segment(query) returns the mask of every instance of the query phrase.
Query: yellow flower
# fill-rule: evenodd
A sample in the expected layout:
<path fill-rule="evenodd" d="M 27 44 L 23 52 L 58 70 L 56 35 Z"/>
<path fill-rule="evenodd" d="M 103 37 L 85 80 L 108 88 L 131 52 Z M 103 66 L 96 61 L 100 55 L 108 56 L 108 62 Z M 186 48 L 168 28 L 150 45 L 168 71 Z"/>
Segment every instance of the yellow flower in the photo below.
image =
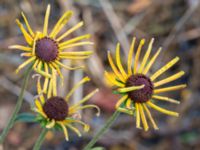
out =
<path fill-rule="evenodd" d="M 186 84 L 182 84 L 173 86 L 164 87 L 160 87 L 179 78 L 185 74 L 181 71 L 164 79 L 157 81 L 156 82 L 157 78 L 179 61 L 179 57 L 176 57 L 170 61 L 165 65 L 157 71 L 151 75 L 148 74 L 150 69 L 161 51 L 160 47 L 157 52 L 150 58 L 151 51 L 154 40 L 152 38 L 145 53 L 140 65 L 139 61 L 141 50 L 145 42 L 144 38 L 141 40 L 138 47 L 134 58 L 133 67 L 132 66 L 134 47 L 136 40 L 134 37 L 130 48 L 128 57 L 127 62 L 127 71 L 123 68 L 120 58 L 120 44 L 118 43 L 116 47 L 116 66 L 109 51 L 108 54 L 108 59 L 111 67 L 115 75 L 113 78 L 109 73 L 105 71 L 105 75 L 112 84 L 114 84 L 117 88 L 115 92 L 123 95 L 116 105 L 116 109 L 121 112 L 127 113 L 133 116 L 135 111 L 136 115 L 136 127 L 141 129 L 141 120 L 145 131 L 147 131 L 149 128 L 146 117 L 146 114 L 152 124 L 154 129 L 158 129 L 158 128 L 150 112 L 148 107 L 152 108 L 158 111 L 168 115 L 174 116 L 178 116 L 179 114 L 173 111 L 169 111 L 154 104 L 157 101 L 165 101 L 177 104 L 180 102 L 171 98 L 160 95 L 162 93 L 178 90 L 186 87 Z"/>
<path fill-rule="evenodd" d="M 86 133 L 89 129 L 89 125 L 80 120 L 81 118 L 81 114 L 80 116 L 79 111 L 87 108 L 96 108 L 97 110 L 97 117 L 100 113 L 100 109 L 95 105 L 90 104 L 84 105 L 82 104 L 88 101 L 98 90 L 98 89 L 95 90 L 90 93 L 77 103 L 72 105 L 69 104 L 69 100 L 72 95 L 76 89 L 80 87 L 83 84 L 91 80 L 87 77 L 84 78 L 73 87 L 66 96 L 65 98 L 58 96 L 57 93 L 56 88 L 55 71 L 52 72 L 54 72 L 51 79 L 50 80 L 50 85 L 48 89 L 47 96 L 45 97 L 41 88 L 40 77 L 38 78 L 37 87 L 38 95 L 35 101 L 35 105 L 33 109 L 38 114 L 36 120 L 41 123 L 42 127 L 44 127 L 48 129 L 59 129 L 63 130 L 65 137 L 65 138 L 68 142 L 69 139 L 68 130 L 69 129 L 75 132 L 79 136 L 81 136 L 81 132 L 74 126 L 77 124 L 84 126 L 84 130 Z"/>
<path fill-rule="evenodd" d="M 24 20 L 27 30 L 25 28 L 21 22 L 16 18 L 16 22 L 20 29 L 27 43 L 26 47 L 25 45 L 13 45 L 9 47 L 12 49 L 17 49 L 25 51 L 20 55 L 29 58 L 17 68 L 16 72 L 17 72 L 29 64 L 33 64 L 33 69 L 42 75 L 50 78 L 52 69 L 56 69 L 61 78 L 63 77 L 60 71 L 60 67 L 72 70 L 82 68 L 83 66 L 73 68 L 65 65 L 61 63 L 61 59 L 80 60 L 89 58 L 92 53 L 92 51 L 65 52 L 66 49 L 84 45 L 92 45 L 93 43 L 89 41 L 80 41 L 82 40 L 91 38 L 89 34 L 82 35 L 71 39 L 65 40 L 65 38 L 78 29 L 83 26 L 84 23 L 82 21 L 63 33 L 62 35 L 59 35 L 60 32 L 68 22 L 72 16 L 73 12 L 69 11 L 65 12 L 61 18 L 58 21 L 50 33 L 48 33 L 48 22 L 50 14 L 50 5 L 48 5 L 47 8 L 45 17 L 43 31 L 38 31 L 34 32 L 30 26 L 24 14 L 22 12 L 22 16 Z M 44 85 L 44 91 L 47 91 L 47 86 L 48 80 L 46 77 L 46 81 Z"/>

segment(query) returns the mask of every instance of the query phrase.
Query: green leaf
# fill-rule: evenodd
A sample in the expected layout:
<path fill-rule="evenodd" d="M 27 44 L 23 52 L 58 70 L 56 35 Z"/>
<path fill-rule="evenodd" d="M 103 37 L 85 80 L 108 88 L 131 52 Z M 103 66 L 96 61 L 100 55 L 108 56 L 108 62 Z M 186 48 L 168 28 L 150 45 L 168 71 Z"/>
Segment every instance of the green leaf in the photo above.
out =
<path fill-rule="evenodd" d="M 105 150 L 105 148 L 101 147 L 95 147 L 91 149 L 89 150 Z"/>
<path fill-rule="evenodd" d="M 36 116 L 30 113 L 22 113 L 18 115 L 17 116 L 15 120 L 15 121 L 24 122 L 36 122 Z"/>

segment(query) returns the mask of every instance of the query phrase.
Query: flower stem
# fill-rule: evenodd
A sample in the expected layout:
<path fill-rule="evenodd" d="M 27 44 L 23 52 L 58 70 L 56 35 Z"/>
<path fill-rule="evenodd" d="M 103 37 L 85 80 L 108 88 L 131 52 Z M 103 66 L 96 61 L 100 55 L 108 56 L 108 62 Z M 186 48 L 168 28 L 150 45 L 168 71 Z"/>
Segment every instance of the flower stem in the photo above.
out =
<path fill-rule="evenodd" d="M 83 150 L 90 150 L 97 141 L 107 130 L 108 129 L 110 128 L 112 124 L 116 119 L 118 117 L 120 113 L 120 112 L 116 110 L 115 112 L 109 119 L 106 123 L 101 129 L 102 130 L 99 130 L 92 140 L 87 144 Z"/>
<path fill-rule="evenodd" d="M 13 112 L 12 116 L 9 121 L 7 125 L 2 132 L 0 136 L 0 144 L 2 144 L 9 131 L 13 126 L 15 122 L 15 120 L 20 109 L 22 105 L 23 101 L 24 92 L 27 86 L 29 78 L 32 68 L 32 66 L 30 66 L 26 71 L 24 76 L 24 80 L 22 86 L 20 94 L 17 100 L 17 104 L 16 104 L 14 112 Z"/>
<path fill-rule="evenodd" d="M 43 128 L 42 132 L 41 133 L 34 146 L 33 150 L 39 150 L 43 142 L 48 131 L 48 129 L 47 128 Z"/>

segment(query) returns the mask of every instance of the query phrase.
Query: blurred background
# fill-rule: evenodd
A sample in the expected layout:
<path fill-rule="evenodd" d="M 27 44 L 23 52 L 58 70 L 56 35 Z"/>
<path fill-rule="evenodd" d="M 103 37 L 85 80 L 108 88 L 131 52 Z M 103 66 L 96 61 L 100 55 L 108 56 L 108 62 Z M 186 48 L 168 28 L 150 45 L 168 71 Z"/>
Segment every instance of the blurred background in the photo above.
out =
<path fill-rule="evenodd" d="M 23 71 L 18 74 L 14 72 L 18 65 L 24 61 L 24 58 L 20 57 L 20 51 L 8 49 L 8 46 L 14 44 L 24 44 L 25 42 L 19 29 L 15 23 L 15 19 L 18 18 L 22 21 L 20 14 L 22 10 L 26 15 L 31 25 L 34 30 L 42 30 L 43 24 L 43 20 L 47 4 L 51 3 L 51 11 L 49 29 L 51 29 L 62 14 L 68 10 L 74 10 L 74 15 L 65 28 L 67 29 L 83 19 L 86 25 L 72 36 L 80 35 L 86 33 L 92 33 L 92 42 L 96 42 L 94 47 L 84 47 L 81 49 L 90 50 L 94 50 L 94 54 L 89 60 L 85 61 L 86 69 L 82 71 L 72 71 L 62 70 L 65 77 L 65 83 L 63 87 L 59 87 L 59 92 L 60 96 L 66 95 L 67 91 L 77 82 L 81 80 L 84 76 L 88 75 L 92 80 L 77 91 L 71 101 L 73 102 L 79 99 L 93 89 L 99 87 L 100 91 L 89 102 L 98 105 L 102 110 L 102 115 L 99 117 L 94 116 L 94 110 L 88 110 L 83 112 L 83 119 L 91 125 L 91 131 L 85 134 L 80 138 L 73 133 L 70 133 L 70 142 L 66 142 L 62 132 L 53 133 L 49 132 L 42 147 L 43 150 L 81 150 L 84 145 L 88 143 L 94 135 L 104 124 L 114 111 L 114 106 L 119 96 L 113 94 L 111 89 L 107 83 L 103 76 L 104 70 L 110 70 L 107 59 L 107 50 L 111 50 L 114 55 L 115 50 L 115 46 L 118 41 L 121 43 L 122 53 L 122 59 L 125 64 L 131 40 L 133 36 L 137 37 L 137 42 L 142 38 L 146 38 L 146 45 L 153 36 L 155 40 L 152 54 L 161 46 L 163 47 L 162 53 L 153 67 L 152 72 L 158 69 L 170 60 L 176 56 L 180 56 L 181 61 L 161 77 L 166 77 L 180 70 L 184 70 L 186 73 L 184 77 L 174 83 L 188 83 L 188 88 L 178 92 L 174 92 L 167 94 L 181 101 L 181 105 L 177 105 L 166 103 L 161 103 L 160 105 L 171 110 L 174 110 L 180 113 L 180 118 L 175 118 L 164 115 L 153 110 L 152 113 L 160 129 L 157 131 L 151 130 L 147 132 L 136 129 L 135 124 L 135 118 L 127 115 L 121 115 L 115 122 L 110 130 L 98 141 L 97 146 L 103 146 L 107 150 L 199 150 L 200 148 L 200 85 L 200 70 L 198 66 L 200 66 L 200 0 L 169 0 L 165 1 L 161 0 L 48 0 L 0 0 L 0 105 L 0 132 L 4 128 L 12 112 L 19 94 L 23 78 Z M 27 150 L 31 149 L 41 130 L 39 124 L 29 123 L 16 123 L 14 127 L 7 137 L 5 144 L 5 150 Z M 34 101 L 33 98 L 36 94 L 35 79 L 31 79 L 25 94 L 23 107 L 20 112 L 31 112 L 30 108 Z M 70 62 L 65 61 L 66 64 Z"/>

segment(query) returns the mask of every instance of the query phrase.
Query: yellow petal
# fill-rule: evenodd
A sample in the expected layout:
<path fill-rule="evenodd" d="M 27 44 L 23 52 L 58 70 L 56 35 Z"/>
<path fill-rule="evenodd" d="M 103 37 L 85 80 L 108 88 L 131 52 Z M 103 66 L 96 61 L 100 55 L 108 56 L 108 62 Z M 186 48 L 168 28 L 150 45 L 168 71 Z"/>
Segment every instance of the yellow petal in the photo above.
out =
<path fill-rule="evenodd" d="M 27 28 L 32 37 L 34 37 L 34 35 L 33 31 L 30 26 L 28 22 L 26 17 L 22 11 L 21 14 L 23 18 Z"/>
<path fill-rule="evenodd" d="M 140 104 L 136 103 L 135 102 L 136 110 L 136 127 L 140 129 L 141 129 L 140 120 L 140 115 L 139 106 L 138 105 Z"/>
<path fill-rule="evenodd" d="M 154 90 L 154 94 L 156 94 L 166 92 L 173 91 L 185 88 L 186 86 L 186 84 L 182 84 L 180 85 L 172 86 L 164 88 L 156 89 Z"/>
<path fill-rule="evenodd" d="M 157 87 L 165 84 L 175 80 L 181 77 L 185 74 L 184 71 L 181 71 L 169 77 L 155 83 L 154 82 L 154 87 Z"/>
<path fill-rule="evenodd" d="M 177 57 L 175 58 L 169 62 L 164 66 L 156 72 L 149 78 L 153 81 L 162 74 L 170 68 L 179 61 L 179 57 Z"/>
<path fill-rule="evenodd" d="M 76 128 L 69 124 L 66 125 L 66 126 L 76 133 L 80 138 L 81 136 L 81 135 L 80 131 Z"/>
<path fill-rule="evenodd" d="M 118 101 L 115 106 L 116 109 L 121 106 L 122 102 L 123 104 L 124 102 L 128 97 L 128 95 L 125 95 L 121 97 Z"/>
<path fill-rule="evenodd" d="M 133 86 L 129 87 L 119 88 L 118 91 L 122 93 L 128 92 L 141 89 L 144 88 L 144 85 L 139 85 L 141 86 Z"/>
<path fill-rule="evenodd" d="M 124 78 L 127 79 L 127 75 L 121 63 L 120 56 L 120 43 L 118 43 L 116 49 L 116 60 L 117 66 L 121 73 Z"/>
<path fill-rule="evenodd" d="M 50 5 L 48 4 L 46 12 L 44 22 L 43 33 L 45 36 L 49 33 L 47 33 L 48 29 L 48 25 L 50 12 Z"/>
<path fill-rule="evenodd" d="M 153 64 L 157 58 L 160 53 L 162 49 L 163 48 L 159 48 L 155 55 L 152 57 L 147 65 L 144 69 L 143 74 L 146 75 Z"/>
<path fill-rule="evenodd" d="M 104 73 L 106 78 L 113 84 L 119 87 L 124 87 L 125 85 L 123 83 L 119 82 L 114 78 L 107 72 L 105 71 Z"/>
<path fill-rule="evenodd" d="M 131 68 L 132 64 L 132 60 L 134 51 L 134 47 L 136 39 L 135 36 L 132 41 L 128 56 L 127 68 L 128 72 L 128 76 L 130 76 L 132 73 L 132 69 Z"/>
<path fill-rule="evenodd" d="M 152 98 L 155 99 L 163 101 L 172 102 L 170 103 L 180 104 L 180 102 L 171 98 L 162 96 L 154 95 L 153 94 Z"/>
<path fill-rule="evenodd" d="M 54 27 L 50 34 L 50 37 L 56 38 L 55 37 L 60 31 L 69 20 L 73 14 L 73 12 L 72 11 L 68 11 L 64 13 L 58 21 Z"/>
<path fill-rule="evenodd" d="M 134 66 L 133 71 L 135 75 L 137 72 L 138 65 L 139 61 L 139 57 L 140 57 L 141 50 L 145 42 L 145 39 L 142 39 L 140 42 L 140 43 L 136 52 L 134 63 Z"/>
<path fill-rule="evenodd" d="M 146 111 L 149 118 L 155 130 L 158 130 L 159 129 L 152 116 L 150 112 L 145 103 L 143 104 L 142 104 L 145 110 Z"/>
<path fill-rule="evenodd" d="M 145 131 L 148 131 L 149 127 L 143 110 L 142 104 L 138 104 L 141 117 L 144 128 Z"/>
<path fill-rule="evenodd" d="M 59 37 L 58 36 L 57 41 L 61 41 L 61 40 L 69 35 L 75 31 L 79 28 L 83 26 L 84 24 L 82 20 L 81 22 L 80 22 L 76 25 L 72 27 L 72 28 L 68 30 L 63 34 Z"/>
<path fill-rule="evenodd" d="M 113 61 L 109 50 L 108 52 L 108 59 L 111 67 L 116 76 L 123 82 L 125 82 L 125 79 L 120 73 L 116 67 Z"/>
<path fill-rule="evenodd" d="M 36 58 L 35 56 L 30 58 L 24 62 L 16 69 L 16 73 L 17 73 L 23 68 L 27 65 L 34 61 Z"/>
<path fill-rule="evenodd" d="M 92 42 L 87 41 L 83 42 L 79 42 L 67 45 L 60 48 L 59 47 L 59 51 L 62 51 L 69 48 L 72 48 L 80 46 L 89 45 L 94 45 L 94 43 Z"/>
<path fill-rule="evenodd" d="M 146 52 L 141 64 L 140 68 L 139 69 L 138 73 L 142 73 L 142 72 L 144 68 L 144 66 L 145 66 L 151 52 L 153 43 L 154 42 L 154 38 L 152 38 L 148 46 L 147 52 Z"/>
<path fill-rule="evenodd" d="M 90 78 L 86 76 L 87 77 L 85 77 L 80 81 L 76 84 L 74 86 L 68 93 L 65 98 L 66 101 L 68 101 L 71 96 L 75 91 L 77 88 L 78 88 L 83 84 L 91 80 L 90 79 Z"/>
<path fill-rule="evenodd" d="M 19 45 L 13 45 L 8 47 L 10 48 L 8 49 L 16 49 L 25 51 L 29 52 L 33 49 L 30 47 Z"/>
<path fill-rule="evenodd" d="M 49 129 L 54 127 L 55 125 L 55 120 L 54 119 L 50 121 L 51 122 L 47 124 L 46 127 L 47 128 Z"/>
<path fill-rule="evenodd" d="M 23 34 L 26 41 L 29 45 L 32 45 L 33 41 L 33 39 L 27 32 L 21 23 L 17 18 L 16 21 L 16 22 Z"/>
<path fill-rule="evenodd" d="M 59 122 L 57 123 L 62 127 L 65 137 L 66 141 L 69 141 L 69 138 L 67 129 L 63 123 Z"/>
<path fill-rule="evenodd" d="M 60 43 L 60 45 L 59 45 L 62 50 L 62 47 L 72 44 L 84 39 L 88 39 L 92 36 L 89 34 L 84 34 L 86 35 L 82 35 L 71 39 L 64 42 Z"/>
<path fill-rule="evenodd" d="M 157 106 L 151 102 L 149 101 L 148 100 L 147 104 L 154 109 L 165 114 L 178 117 L 180 115 L 176 112 L 167 110 L 158 106 Z"/>

